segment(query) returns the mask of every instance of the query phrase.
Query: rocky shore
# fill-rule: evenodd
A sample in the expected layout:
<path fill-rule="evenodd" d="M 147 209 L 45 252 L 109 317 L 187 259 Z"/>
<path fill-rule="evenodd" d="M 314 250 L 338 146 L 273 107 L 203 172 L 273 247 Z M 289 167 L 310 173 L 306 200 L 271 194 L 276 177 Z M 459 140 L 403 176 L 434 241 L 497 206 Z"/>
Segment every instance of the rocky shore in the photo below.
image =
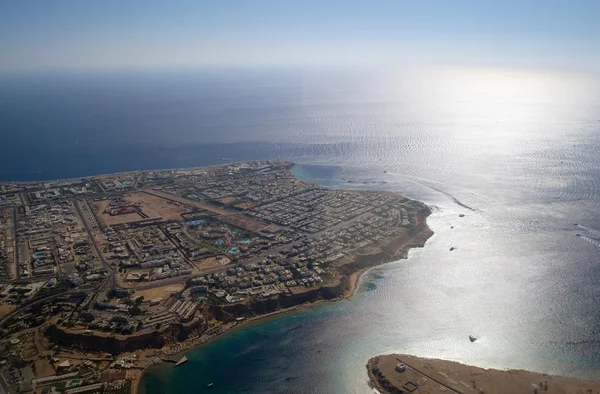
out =
<path fill-rule="evenodd" d="M 424 246 L 427 240 L 433 235 L 433 231 L 426 225 L 426 219 L 430 212 L 428 208 L 419 214 L 420 225 L 413 228 L 409 236 L 393 240 L 380 247 L 374 248 L 371 252 L 356 256 L 338 266 L 339 277 L 335 284 L 327 286 L 294 298 L 294 302 L 282 303 L 278 301 L 278 309 L 262 314 L 258 314 L 238 320 L 226 319 L 219 326 L 214 326 L 198 336 L 191 335 L 187 340 L 165 346 L 160 349 L 151 351 L 143 355 L 138 361 L 144 370 L 162 362 L 164 358 L 188 351 L 202 345 L 223 334 L 235 327 L 271 317 L 283 313 L 287 313 L 320 303 L 350 298 L 355 294 L 361 275 L 371 268 L 387 263 L 407 258 L 409 249 Z M 256 312 L 250 306 L 240 307 L 243 311 L 242 316 Z M 139 393 L 139 384 L 144 375 L 140 372 L 135 383 L 136 389 Z M 224 312 L 220 309 L 215 315 L 215 318 Z M 241 316 L 228 313 L 229 316 Z"/>

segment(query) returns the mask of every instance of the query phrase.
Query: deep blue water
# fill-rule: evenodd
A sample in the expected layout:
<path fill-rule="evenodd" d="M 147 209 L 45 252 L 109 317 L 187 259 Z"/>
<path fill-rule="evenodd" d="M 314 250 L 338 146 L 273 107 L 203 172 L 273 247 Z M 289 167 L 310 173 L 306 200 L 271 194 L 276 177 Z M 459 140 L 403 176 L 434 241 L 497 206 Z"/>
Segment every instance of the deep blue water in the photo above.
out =
<path fill-rule="evenodd" d="M 238 329 L 188 354 L 189 362 L 176 369 L 167 364 L 153 369 L 141 384 L 146 393 L 199 393 L 211 381 L 214 393 L 369 393 L 364 365 L 370 356 L 391 351 L 451 359 L 486 367 L 518 368 L 600 379 L 600 248 L 593 241 L 600 237 L 575 223 L 600 231 L 600 81 L 595 77 L 544 72 L 505 70 L 438 70 L 434 72 L 404 72 L 367 74 L 176 74 L 48 76 L 2 82 L 0 93 L 1 180 L 51 179 L 139 169 L 184 167 L 253 159 L 287 159 L 302 164 L 294 169 L 297 175 L 327 186 L 392 190 L 426 202 L 434 210 L 428 221 L 435 233 L 424 248 L 410 252 L 409 259 L 370 270 L 363 278 L 358 294 L 351 300 L 317 306 Z M 469 333 L 481 337 L 475 344 L 468 340 Z"/>

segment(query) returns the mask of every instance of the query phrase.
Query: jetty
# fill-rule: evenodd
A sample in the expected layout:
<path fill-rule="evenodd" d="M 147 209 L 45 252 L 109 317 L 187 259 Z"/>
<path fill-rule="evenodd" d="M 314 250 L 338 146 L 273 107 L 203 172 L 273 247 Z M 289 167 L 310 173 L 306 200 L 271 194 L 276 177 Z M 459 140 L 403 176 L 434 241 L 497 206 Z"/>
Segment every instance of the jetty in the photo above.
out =
<path fill-rule="evenodd" d="M 161 358 L 161 361 L 170 363 L 174 363 L 176 367 L 188 361 L 187 357 L 185 356 L 184 356 L 178 360 L 171 358 Z"/>
<path fill-rule="evenodd" d="M 183 364 L 188 361 L 187 357 L 185 356 L 183 356 L 180 360 L 175 363 L 175 367 L 180 366 L 182 364 Z"/>

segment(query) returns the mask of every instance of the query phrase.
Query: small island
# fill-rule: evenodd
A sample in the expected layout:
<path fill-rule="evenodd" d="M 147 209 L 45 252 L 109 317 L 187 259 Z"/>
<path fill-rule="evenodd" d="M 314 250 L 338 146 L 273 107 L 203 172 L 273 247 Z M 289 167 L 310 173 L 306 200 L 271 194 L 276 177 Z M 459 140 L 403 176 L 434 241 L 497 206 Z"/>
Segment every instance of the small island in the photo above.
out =
<path fill-rule="evenodd" d="M 505 370 L 485 369 L 445 360 L 421 358 L 408 355 L 392 354 L 375 357 L 369 360 L 367 366 L 368 373 L 372 386 L 382 394 L 457 394 L 461 393 L 496 394 L 600 394 L 600 382 L 582 380 L 519 370 Z"/>
<path fill-rule="evenodd" d="M 0 373 L 9 377 L 5 384 L 13 391 L 38 392 L 54 388 L 69 393 L 86 391 L 117 392 L 134 391 L 144 369 L 161 362 L 177 362 L 183 358 L 178 353 L 204 343 L 238 325 L 317 302 L 340 299 L 352 295 L 361 272 L 373 266 L 405 258 L 410 248 L 421 247 L 433 233 L 425 222 L 431 210 L 424 204 L 390 192 L 327 189 L 297 178 L 292 172 L 293 162 L 259 161 L 201 168 L 131 172 L 75 179 L 29 183 L 0 183 Z"/>

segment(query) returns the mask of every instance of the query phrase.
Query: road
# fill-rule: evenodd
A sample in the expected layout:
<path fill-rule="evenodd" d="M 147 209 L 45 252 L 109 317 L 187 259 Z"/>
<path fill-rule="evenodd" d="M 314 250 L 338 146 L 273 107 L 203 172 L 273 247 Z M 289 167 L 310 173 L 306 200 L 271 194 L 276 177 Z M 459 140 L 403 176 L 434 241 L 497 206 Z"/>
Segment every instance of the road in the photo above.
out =
<path fill-rule="evenodd" d="M 3 374 L 0 374 L 0 394 L 10 394 L 9 387 L 8 389 L 8 384 L 5 380 Z"/>
<path fill-rule="evenodd" d="M 114 271 L 110 265 L 106 260 L 98 247 L 96 240 L 88 222 L 79 205 L 80 200 L 76 200 L 74 204 L 88 234 L 90 241 L 92 245 L 104 268 L 109 272 L 110 278 L 110 283 L 111 287 L 115 287 L 116 281 Z M 105 284 L 104 284 L 98 289 L 98 293 L 103 288 Z"/>
<path fill-rule="evenodd" d="M 237 263 L 233 263 L 204 270 L 199 274 L 186 277 L 176 277 L 135 287 L 135 290 L 145 290 L 157 287 L 181 283 L 183 281 L 192 278 L 202 276 L 207 274 L 224 272 L 229 268 L 237 266 L 239 264 L 244 265 L 255 264 L 263 260 L 269 255 L 274 255 L 284 249 L 291 248 L 300 244 L 301 240 L 281 245 L 280 245 L 263 252 L 258 255 Z M 75 201 L 75 206 L 81 218 L 96 253 L 105 269 L 109 272 L 110 278 L 101 285 L 96 292 L 93 299 L 109 284 L 113 288 L 117 287 L 116 280 L 116 274 L 112 268 L 101 253 L 89 224 L 77 201 Z M 306 234 L 308 238 L 316 239 L 326 232 L 348 226 L 351 222 L 356 221 L 368 216 L 371 210 L 383 207 L 391 203 L 387 202 L 370 208 L 370 209 L 354 217 L 323 230 L 313 234 Z M 189 203 L 194 206 L 194 201 L 188 200 L 179 196 L 176 201 L 180 203 Z M 152 193 L 144 192 L 163 199 L 171 199 L 164 195 Z"/>
<path fill-rule="evenodd" d="M 426 377 L 435 382 L 446 389 L 458 394 L 463 394 L 462 392 L 458 390 L 453 387 L 446 384 L 416 368 L 410 365 L 404 361 L 398 358 L 395 359 L 401 363 L 403 363 L 408 367 L 412 369 L 422 375 Z"/>
<path fill-rule="evenodd" d="M 18 208 L 13 206 L 12 210 L 13 232 L 13 237 L 14 251 L 13 258 L 14 256 L 13 269 L 14 269 L 13 273 L 15 279 L 19 277 L 19 247 L 17 239 L 17 218 L 18 220 L 17 212 Z"/>
<path fill-rule="evenodd" d="M 67 291 L 50 294 L 44 297 L 37 299 L 29 301 L 21 305 L 16 309 L 11 312 L 5 316 L 0 320 L 0 327 L 9 319 L 15 315 L 21 312 L 24 308 L 41 303 L 53 298 L 66 295 L 66 294 L 73 293 L 81 292 L 81 290 L 73 289 Z"/>
<path fill-rule="evenodd" d="M 43 357 L 47 355 L 47 351 L 41 343 L 40 340 L 39 326 L 34 331 L 34 342 L 38 353 L 38 357 Z"/>

